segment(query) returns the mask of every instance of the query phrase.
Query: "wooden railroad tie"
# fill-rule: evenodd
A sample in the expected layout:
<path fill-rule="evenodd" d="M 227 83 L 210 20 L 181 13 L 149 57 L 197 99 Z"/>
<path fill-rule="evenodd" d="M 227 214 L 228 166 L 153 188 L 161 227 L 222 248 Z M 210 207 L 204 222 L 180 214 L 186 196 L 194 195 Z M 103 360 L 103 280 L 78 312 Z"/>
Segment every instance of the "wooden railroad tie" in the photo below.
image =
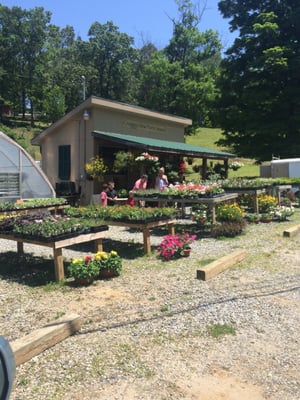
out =
<path fill-rule="evenodd" d="M 242 261 L 246 256 L 246 251 L 242 249 L 238 250 L 220 258 L 220 259 L 213 261 L 197 271 L 197 279 L 203 280 L 205 281 L 210 279 L 224 271 L 232 265 Z"/>
<path fill-rule="evenodd" d="M 283 236 L 286 237 L 290 237 L 294 236 L 299 233 L 300 229 L 300 224 L 287 229 L 283 232 Z"/>
<path fill-rule="evenodd" d="M 10 343 L 12 349 L 15 357 L 15 361 L 17 366 L 29 360 L 33 357 L 39 354 L 45 350 L 64 340 L 64 339 L 73 334 L 81 328 L 81 318 L 76 314 L 69 314 L 45 326 L 30 333 L 24 337 Z"/>

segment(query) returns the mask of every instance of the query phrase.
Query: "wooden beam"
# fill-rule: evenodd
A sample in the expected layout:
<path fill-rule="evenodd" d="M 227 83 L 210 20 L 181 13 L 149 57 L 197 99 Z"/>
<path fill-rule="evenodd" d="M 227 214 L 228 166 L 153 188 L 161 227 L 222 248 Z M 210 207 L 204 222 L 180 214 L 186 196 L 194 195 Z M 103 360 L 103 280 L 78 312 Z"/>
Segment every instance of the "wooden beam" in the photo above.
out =
<path fill-rule="evenodd" d="M 221 258 L 210 263 L 201 269 L 197 270 L 197 279 L 205 280 L 205 281 L 210 279 L 222 272 L 234 264 L 239 262 L 243 260 L 244 259 L 246 255 L 246 251 L 241 249 L 222 257 Z"/>
<path fill-rule="evenodd" d="M 81 318 L 76 314 L 69 314 L 41 328 L 34 331 L 22 338 L 10 343 L 15 357 L 16 364 L 17 366 L 29 360 L 33 357 L 39 354 L 45 350 L 64 340 L 64 339 L 73 334 L 81 328 Z"/>
<path fill-rule="evenodd" d="M 283 232 L 283 236 L 286 237 L 290 237 L 294 236 L 299 233 L 300 229 L 300 225 L 296 225 L 292 227 L 287 229 Z"/>

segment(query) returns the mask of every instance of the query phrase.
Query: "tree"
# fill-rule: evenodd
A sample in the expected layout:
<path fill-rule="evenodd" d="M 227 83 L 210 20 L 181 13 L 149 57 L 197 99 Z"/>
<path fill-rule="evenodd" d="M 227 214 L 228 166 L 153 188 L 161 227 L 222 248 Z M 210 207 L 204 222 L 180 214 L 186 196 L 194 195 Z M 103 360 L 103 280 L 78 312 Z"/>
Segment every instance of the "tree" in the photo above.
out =
<path fill-rule="evenodd" d="M 273 154 L 283 157 L 292 157 L 299 156 L 300 148 L 300 30 L 298 22 L 300 18 L 300 4 L 298 0 L 278 0 L 274 1 L 260 0 L 243 1 L 237 0 L 224 0 L 219 2 L 219 8 L 225 18 L 231 18 L 230 22 L 231 30 L 239 30 L 239 36 L 228 50 L 222 64 L 221 77 L 219 83 L 221 95 L 217 102 L 218 120 L 224 132 L 219 144 L 231 147 L 234 152 L 241 156 L 254 158 L 258 161 L 270 160 Z"/>
<path fill-rule="evenodd" d="M 187 117 L 192 119 L 194 126 L 205 125 L 210 125 L 210 117 L 209 102 L 216 97 L 215 84 L 216 77 L 218 76 L 219 64 L 221 60 L 221 43 L 218 38 L 218 34 L 212 30 L 208 30 L 204 32 L 200 32 L 198 26 L 201 25 L 201 20 L 205 11 L 205 4 L 201 11 L 189 0 L 176 0 L 179 12 L 179 20 L 173 19 L 173 35 L 168 46 L 164 50 L 164 54 L 170 66 L 168 68 L 174 75 L 169 75 L 170 79 L 167 83 L 168 87 L 165 93 L 169 91 L 169 97 L 167 100 L 169 107 L 168 112 Z M 176 75 L 172 72 L 176 69 Z"/>
<path fill-rule="evenodd" d="M 94 75 L 90 83 L 93 89 L 93 94 L 101 97 L 113 99 L 121 99 L 125 100 L 130 89 L 130 83 L 133 75 L 133 66 L 137 58 L 137 52 L 133 47 L 134 41 L 132 37 L 124 33 L 120 33 L 118 28 L 109 20 L 105 25 L 95 21 L 91 26 L 88 33 L 89 37 L 90 36 L 87 57 L 88 62 L 87 65 L 93 65 Z"/>
<path fill-rule="evenodd" d="M 2 82 L 6 93 L 5 98 L 13 104 L 16 108 L 19 107 L 24 116 L 28 104 L 29 104 L 32 126 L 34 122 L 33 115 L 41 97 L 43 83 L 40 73 L 44 57 L 44 45 L 47 29 L 51 14 L 47 12 L 41 7 L 37 7 L 31 10 L 23 10 L 18 7 L 9 8 L 0 6 L 0 41 L 1 53 L 0 62 L 4 70 Z"/>

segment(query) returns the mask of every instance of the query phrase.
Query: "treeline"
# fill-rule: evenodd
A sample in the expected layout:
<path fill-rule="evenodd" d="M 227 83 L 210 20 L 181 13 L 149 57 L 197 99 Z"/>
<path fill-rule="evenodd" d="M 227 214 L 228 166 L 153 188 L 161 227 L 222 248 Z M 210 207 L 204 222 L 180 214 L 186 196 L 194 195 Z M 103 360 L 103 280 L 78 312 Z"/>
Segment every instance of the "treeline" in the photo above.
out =
<path fill-rule="evenodd" d="M 147 42 L 139 49 L 135 47 L 133 38 L 122 32 L 109 20 L 105 25 L 95 21 L 88 30 L 87 41 L 75 36 L 74 30 L 70 25 L 62 29 L 51 24 L 51 13 L 39 7 L 29 10 L 0 6 L 0 101 L 13 107 L 14 112 L 24 114 L 29 109 L 33 124 L 35 112 L 39 112 L 49 123 L 56 120 L 82 102 L 84 85 L 86 96 L 92 95 L 143 106 L 155 110 L 193 119 L 193 128 L 200 126 L 215 126 L 223 128 L 223 137 L 218 144 L 226 147 L 241 157 L 254 158 L 258 161 L 270 160 L 273 155 L 284 157 L 300 157 L 300 0 L 257 1 L 220 0 L 218 6 L 223 16 L 229 20 L 231 31 L 239 33 L 232 46 L 221 56 L 221 44 L 217 32 L 212 30 L 200 32 L 201 18 L 205 16 L 205 6 L 208 0 L 203 0 L 202 12 L 194 13 L 198 8 L 189 0 L 174 0 L 178 6 L 178 17 L 169 21 L 173 24 L 172 38 L 164 49 L 157 49 L 153 43 Z"/>
<path fill-rule="evenodd" d="M 147 42 L 138 50 L 135 46 L 133 37 L 119 31 L 112 21 L 102 24 L 94 22 L 87 33 L 88 41 L 75 37 L 74 28 L 70 26 L 61 29 L 51 23 L 51 13 L 40 6 L 29 10 L 18 7 L 9 8 L 0 4 L 0 101 L 4 104 L 9 104 L 15 114 L 25 114 L 29 112 L 33 125 L 35 113 L 52 123 L 82 102 L 84 95 L 88 96 L 93 95 L 138 105 L 166 113 L 192 118 L 195 126 L 204 125 L 211 125 L 210 105 L 216 95 L 216 79 L 218 75 L 221 58 L 221 43 L 216 32 L 212 30 L 200 32 L 198 27 L 201 19 L 201 13 L 196 16 L 191 0 L 177 0 L 179 17 L 169 22 L 173 24 L 173 34 L 168 45 L 162 49 L 157 49 L 153 43 Z"/>

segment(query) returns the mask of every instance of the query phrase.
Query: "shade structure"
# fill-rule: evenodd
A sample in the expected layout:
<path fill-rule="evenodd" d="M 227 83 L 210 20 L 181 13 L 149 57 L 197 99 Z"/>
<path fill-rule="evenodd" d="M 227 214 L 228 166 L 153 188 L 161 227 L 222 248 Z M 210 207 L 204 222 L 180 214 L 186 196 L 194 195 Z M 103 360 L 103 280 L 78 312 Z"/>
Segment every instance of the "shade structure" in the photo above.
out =
<path fill-rule="evenodd" d="M 50 198 L 55 197 L 55 191 L 50 182 L 40 167 L 36 162 L 21 146 L 8 136 L 0 131 L 0 201 L 9 201 L 18 198 L 26 199 L 31 198 Z"/>
<path fill-rule="evenodd" d="M 93 137 L 109 140 L 123 145 L 127 147 L 134 147 L 146 151 L 156 151 L 169 154 L 177 154 L 183 156 L 187 156 L 222 160 L 235 157 L 237 156 L 231 153 L 210 149 L 181 142 L 170 141 L 150 138 L 148 137 L 141 137 L 109 132 L 92 131 Z"/>

